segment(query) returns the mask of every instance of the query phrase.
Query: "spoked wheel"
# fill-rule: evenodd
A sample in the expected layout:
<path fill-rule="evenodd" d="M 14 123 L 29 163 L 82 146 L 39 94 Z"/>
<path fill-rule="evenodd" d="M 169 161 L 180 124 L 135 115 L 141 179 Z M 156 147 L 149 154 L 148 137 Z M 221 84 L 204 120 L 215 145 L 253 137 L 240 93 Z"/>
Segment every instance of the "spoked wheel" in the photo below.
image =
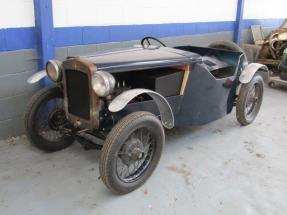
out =
<path fill-rule="evenodd" d="M 68 124 L 65 114 L 63 106 L 63 95 L 61 91 L 57 86 L 52 88 L 46 88 L 40 91 L 33 96 L 30 102 L 26 111 L 25 118 L 25 124 L 26 134 L 30 141 L 37 147 L 45 151 L 52 152 L 60 150 L 65 148 L 72 144 L 75 138 L 68 136 L 64 129 Z"/>
<path fill-rule="evenodd" d="M 160 122 L 153 114 L 146 112 L 135 112 L 128 115 L 116 124 L 109 134 L 104 144 L 102 151 L 100 163 L 100 168 L 101 178 L 108 188 L 114 192 L 121 194 L 126 194 L 136 189 L 144 183 L 152 173 L 156 167 L 160 158 L 165 139 L 164 130 Z"/>
<path fill-rule="evenodd" d="M 243 84 L 240 90 L 236 106 L 236 113 L 237 119 L 241 125 L 247 125 L 253 122 L 257 115 L 260 109 L 262 103 L 263 95 L 263 80 L 261 76 L 257 74 L 256 74 L 250 82 L 246 84 Z"/>
<path fill-rule="evenodd" d="M 152 159 L 153 155 L 156 145 L 155 146 L 156 139 L 147 128 L 143 127 L 144 128 L 140 128 L 132 133 L 122 146 L 118 154 L 117 161 L 117 174 L 120 179 L 125 182 L 131 182 L 137 179 L 137 177 L 145 171 L 149 164 Z"/>

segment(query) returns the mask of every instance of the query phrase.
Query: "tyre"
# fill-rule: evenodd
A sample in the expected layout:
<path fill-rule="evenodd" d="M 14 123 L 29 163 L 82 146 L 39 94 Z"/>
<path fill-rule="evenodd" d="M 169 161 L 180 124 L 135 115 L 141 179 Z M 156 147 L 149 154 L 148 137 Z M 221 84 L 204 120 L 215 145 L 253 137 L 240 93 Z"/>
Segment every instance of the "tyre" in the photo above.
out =
<path fill-rule="evenodd" d="M 287 81 L 287 71 L 281 71 L 279 76 L 280 78 L 281 79 Z"/>
<path fill-rule="evenodd" d="M 218 49 L 234 51 L 243 53 L 244 55 L 244 62 L 248 62 L 246 55 L 246 54 L 242 48 L 235 43 L 231 41 L 225 40 L 221 40 L 223 41 L 217 41 L 212 43 L 207 47 L 211 48 L 215 48 Z"/>
<path fill-rule="evenodd" d="M 141 111 L 132 113 L 126 116 L 118 122 L 108 135 L 103 146 L 100 161 L 100 174 L 103 181 L 108 188 L 112 191 L 119 194 L 126 194 L 140 187 L 150 176 L 156 167 L 160 159 L 165 141 L 165 136 L 163 127 L 159 119 L 149 112 L 143 112 Z"/>
<path fill-rule="evenodd" d="M 24 122 L 25 126 L 26 134 L 31 143 L 38 148 L 45 151 L 49 152 L 53 152 L 64 149 L 72 144 L 74 140 L 74 138 L 63 133 L 60 128 L 68 123 L 66 119 L 64 110 L 63 105 L 63 95 L 61 90 L 57 87 L 52 87 L 50 88 L 45 88 L 36 93 L 31 99 L 28 105 L 25 115 Z"/>
<path fill-rule="evenodd" d="M 263 97 L 263 81 L 262 77 L 258 74 L 255 74 L 253 78 L 250 82 L 246 84 L 242 84 L 237 100 L 236 107 L 236 116 L 239 123 L 244 126 L 249 124 L 253 122 L 257 115 L 260 109 L 262 103 Z"/>

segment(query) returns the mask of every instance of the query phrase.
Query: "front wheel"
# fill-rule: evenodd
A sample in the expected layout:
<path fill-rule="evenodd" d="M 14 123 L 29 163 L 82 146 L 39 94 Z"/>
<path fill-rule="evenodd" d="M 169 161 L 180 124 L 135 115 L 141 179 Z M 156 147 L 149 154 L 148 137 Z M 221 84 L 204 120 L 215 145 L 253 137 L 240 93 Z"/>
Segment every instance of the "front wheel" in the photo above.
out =
<path fill-rule="evenodd" d="M 126 194 L 136 189 L 146 181 L 155 169 L 160 159 L 165 140 L 164 130 L 159 120 L 152 114 L 148 112 L 143 112 L 141 111 L 132 113 L 126 116 L 118 122 L 108 135 L 103 147 L 100 162 L 100 174 L 103 181 L 108 188 L 112 191 L 119 194 Z"/>
<path fill-rule="evenodd" d="M 52 152 L 64 149 L 72 144 L 75 139 L 71 136 L 66 135 L 68 134 L 63 133 L 62 128 L 68 124 L 65 114 L 63 106 L 63 94 L 59 87 L 52 87 L 50 88 L 45 88 L 36 93 L 31 99 L 26 111 L 24 120 L 25 126 L 26 134 L 31 143 L 40 149 L 48 152 Z"/>
<path fill-rule="evenodd" d="M 249 124 L 253 122 L 257 115 L 260 109 L 262 103 L 263 97 L 263 81 L 262 77 L 258 74 L 256 74 L 250 82 L 246 84 L 242 84 L 238 97 L 236 105 L 236 116 L 239 123 L 244 126 Z"/>

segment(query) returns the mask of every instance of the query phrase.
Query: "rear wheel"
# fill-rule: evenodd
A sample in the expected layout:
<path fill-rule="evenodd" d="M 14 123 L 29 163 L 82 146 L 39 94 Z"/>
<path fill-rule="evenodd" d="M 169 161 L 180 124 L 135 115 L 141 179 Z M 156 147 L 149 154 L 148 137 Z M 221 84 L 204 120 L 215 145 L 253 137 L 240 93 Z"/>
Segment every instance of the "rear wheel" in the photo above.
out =
<path fill-rule="evenodd" d="M 136 189 L 146 181 L 155 169 L 160 159 L 165 140 L 164 130 L 159 120 L 152 114 L 148 112 L 135 112 L 126 116 L 118 122 L 108 135 L 103 147 L 100 162 L 100 171 L 101 177 L 106 186 L 112 191 L 119 194 L 126 194 Z"/>
<path fill-rule="evenodd" d="M 74 138 L 64 133 L 61 129 L 68 124 L 66 119 L 64 110 L 63 105 L 63 95 L 61 90 L 57 87 L 50 88 L 45 88 L 36 93 L 31 99 L 26 111 L 25 116 L 25 125 L 26 135 L 33 145 L 40 149 L 48 152 L 52 152 L 60 150 L 65 148 L 69 146 L 74 142 Z"/>
<path fill-rule="evenodd" d="M 281 71 L 279 76 L 280 78 L 281 79 L 287 81 L 287 71 Z"/>
<path fill-rule="evenodd" d="M 263 97 L 263 80 L 261 76 L 257 74 L 256 74 L 250 82 L 246 84 L 242 84 L 238 97 L 236 105 L 236 116 L 239 123 L 244 126 L 249 124 L 253 122 L 257 115 L 260 109 L 262 103 Z"/>

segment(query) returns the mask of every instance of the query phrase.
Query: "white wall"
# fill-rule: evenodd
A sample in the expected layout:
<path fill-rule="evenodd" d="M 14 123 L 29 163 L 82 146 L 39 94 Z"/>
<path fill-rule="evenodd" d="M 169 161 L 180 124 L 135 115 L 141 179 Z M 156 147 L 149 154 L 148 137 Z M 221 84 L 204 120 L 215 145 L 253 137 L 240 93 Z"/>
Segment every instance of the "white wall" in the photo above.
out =
<path fill-rule="evenodd" d="M 287 18 L 287 0 L 245 0 L 244 19 L 260 19 L 279 18 Z"/>
<path fill-rule="evenodd" d="M 0 0 L 0 29 L 3 28 L 27 27 L 35 26 L 34 21 L 34 11 L 33 0 Z"/>
<path fill-rule="evenodd" d="M 53 4 L 54 27 L 84 26 L 126 25 L 137 24 L 183 23 L 199 22 L 222 21 L 230 21 L 235 20 L 236 12 L 237 0 L 143 0 L 52 0 Z M 3 28 L 29 27 L 34 26 L 34 15 L 33 0 L 0 0 L 0 29 Z M 250 19 L 286 18 L 287 0 L 245 0 L 245 4 L 244 19 Z"/>
<path fill-rule="evenodd" d="M 197 22 L 220 21 L 228 21 L 235 20 L 236 12 L 237 0 L 80 0 L 53 0 L 54 26 L 56 27 L 73 26 L 94 26 L 117 25 L 146 24 L 171 23 L 184 23 Z"/>

